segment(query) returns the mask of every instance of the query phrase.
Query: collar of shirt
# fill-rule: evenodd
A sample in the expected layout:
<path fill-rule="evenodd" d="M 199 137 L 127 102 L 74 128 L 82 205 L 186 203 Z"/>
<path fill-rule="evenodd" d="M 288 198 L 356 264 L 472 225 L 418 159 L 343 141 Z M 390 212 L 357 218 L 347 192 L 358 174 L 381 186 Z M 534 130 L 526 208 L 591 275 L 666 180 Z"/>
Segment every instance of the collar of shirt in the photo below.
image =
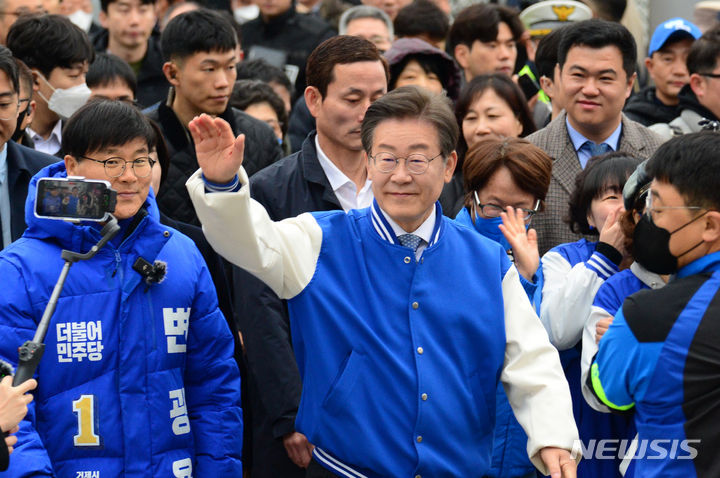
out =
<path fill-rule="evenodd" d="M 2 150 L 0 150 L 0 184 L 4 184 L 7 180 L 8 171 L 7 160 L 7 151 L 6 144 L 2 144 Z"/>
<path fill-rule="evenodd" d="M 414 254 L 418 261 L 424 250 L 437 241 L 440 233 L 440 226 L 442 222 L 439 212 L 439 203 L 436 203 L 431 213 L 425 221 L 414 231 L 409 232 L 400 227 L 387 213 L 380 208 L 376 200 L 374 200 L 371 206 L 372 222 L 377 233 L 385 240 L 393 244 L 398 244 L 397 236 L 409 233 L 419 236 L 423 241 Z"/>
<path fill-rule="evenodd" d="M 50 155 L 54 155 L 61 148 L 62 128 L 62 120 L 58 120 L 49 137 L 45 139 L 40 135 L 29 127 L 25 128 L 28 132 L 35 145 L 35 149 Z"/>
<path fill-rule="evenodd" d="M 583 145 L 589 140 L 571 126 L 568 118 L 566 116 L 566 124 L 570 139 L 576 152 L 578 152 Z M 597 144 L 606 143 L 615 151 L 617 151 L 622 129 L 622 120 L 618 126 L 609 137 Z"/>
<path fill-rule="evenodd" d="M 329 182 L 341 205 L 346 212 L 351 209 L 357 209 L 369 206 L 372 199 L 371 188 L 371 182 L 368 178 L 362 188 L 358 193 L 355 183 L 348 178 L 328 157 L 321 148 L 318 139 L 318 134 L 315 137 L 315 144 L 318 160 Z"/>

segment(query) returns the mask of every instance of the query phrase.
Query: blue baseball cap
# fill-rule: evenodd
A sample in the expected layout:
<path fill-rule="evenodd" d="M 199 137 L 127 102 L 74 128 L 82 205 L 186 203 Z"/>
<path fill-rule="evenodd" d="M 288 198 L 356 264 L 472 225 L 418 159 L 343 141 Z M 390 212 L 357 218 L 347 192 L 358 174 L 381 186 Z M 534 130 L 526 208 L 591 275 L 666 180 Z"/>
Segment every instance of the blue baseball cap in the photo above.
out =
<path fill-rule="evenodd" d="M 652 36 L 649 46 L 648 56 L 652 56 L 652 54 L 663 47 L 667 42 L 671 38 L 685 37 L 689 38 L 698 39 L 702 34 L 699 28 L 692 23 L 682 18 L 677 17 L 668 20 L 659 25 L 655 30 Z"/>

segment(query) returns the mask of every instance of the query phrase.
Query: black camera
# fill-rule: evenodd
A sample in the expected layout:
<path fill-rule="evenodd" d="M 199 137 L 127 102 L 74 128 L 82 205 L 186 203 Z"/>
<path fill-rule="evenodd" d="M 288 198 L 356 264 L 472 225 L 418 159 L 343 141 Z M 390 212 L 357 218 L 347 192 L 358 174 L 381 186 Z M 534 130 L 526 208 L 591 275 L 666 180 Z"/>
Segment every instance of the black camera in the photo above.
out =
<path fill-rule="evenodd" d="M 114 212 L 117 200 L 117 192 L 110 188 L 110 183 L 102 180 L 92 180 L 76 177 L 66 178 L 40 178 L 37 184 L 35 202 L 35 213 L 37 217 L 75 221 L 85 220 L 94 221 L 106 221 L 110 213 Z"/>

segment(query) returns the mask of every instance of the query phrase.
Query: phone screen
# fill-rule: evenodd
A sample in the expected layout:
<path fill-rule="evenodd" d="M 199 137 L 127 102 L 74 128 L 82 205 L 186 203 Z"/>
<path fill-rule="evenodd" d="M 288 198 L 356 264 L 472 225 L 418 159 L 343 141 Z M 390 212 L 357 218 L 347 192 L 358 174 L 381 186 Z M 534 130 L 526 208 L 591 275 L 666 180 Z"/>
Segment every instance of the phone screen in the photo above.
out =
<path fill-rule="evenodd" d="M 108 186 L 106 181 L 71 180 L 44 178 L 38 179 L 35 209 L 36 216 L 51 218 L 101 221 L 106 218 L 108 209 Z"/>

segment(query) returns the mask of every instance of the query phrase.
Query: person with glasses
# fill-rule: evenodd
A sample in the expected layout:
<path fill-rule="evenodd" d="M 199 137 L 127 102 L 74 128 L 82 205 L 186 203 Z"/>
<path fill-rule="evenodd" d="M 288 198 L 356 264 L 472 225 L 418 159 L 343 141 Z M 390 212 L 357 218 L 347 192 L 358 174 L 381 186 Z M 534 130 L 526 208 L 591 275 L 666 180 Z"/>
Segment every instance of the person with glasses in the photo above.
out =
<path fill-rule="evenodd" d="M 527 454 L 543 473 L 575 478 L 575 461 L 569 452 L 577 436 L 571 413 L 570 395 L 558 359 L 518 279 L 518 273 L 501 247 L 442 215 L 437 200 L 444 184 L 451 178 L 457 159 L 455 148 L 459 131 L 448 99 L 416 87 L 400 87 L 377 100 L 366 110 L 361 131 L 362 145 L 375 199 L 370 207 L 360 210 L 307 213 L 274 223 L 264 208 L 250 198 L 247 175 L 242 167 L 243 136 L 235 138 L 226 122 L 203 115 L 189 123 L 201 168 L 186 184 L 208 239 L 220 254 L 264 280 L 281 298 L 287 298 L 294 350 L 303 380 L 302 397 L 294 426 L 314 444 L 307 477 L 456 476 L 483 476 L 489 471 L 493 437 L 495 391 L 502 380 L 516 415 L 528 431 Z"/>
<path fill-rule="evenodd" d="M 480 141 L 476 141 L 465 156 L 463 167 L 464 188 L 467 192 L 464 198 L 464 205 L 455 220 L 502 246 L 517 269 L 527 296 L 532 301 L 537 288 L 537 270 L 540 262 L 535 229 L 528 229 L 536 212 L 541 209 L 551 181 L 552 159 L 540 149 L 523 139 L 498 137 L 491 135 Z M 498 385 L 495 402 L 496 412 L 492 465 L 492 471 L 487 476 L 510 478 L 535 476 L 534 468 L 523 451 L 527 436 L 514 416 L 503 387 Z"/>
<path fill-rule="evenodd" d="M 109 182 L 118 199 L 113 213 L 121 229 L 91 260 L 78 262 L 68 274 L 45 341 L 45 351 L 37 370 L 38 387 L 27 418 L 22 421 L 7 476 L 55 476 L 61 478 L 132 475 L 142 477 L 241 476 L 242 421 L 239 368 L 234 360 L 234 339 L 218 306 L 217 295 L 204 259 L 190 238 L 159 222 L 159 212 L 150 189 L 153 160 L 149 156 L 158 138 L 143 114 L 132 105 L 114 100 L 92 100 L 68 120 L 63 131 L 64 160 L 42 169 L 31 182 L 28 210 L 33 211 L 35 189 L 39 178 L 77 176 Z M 28 213 L 29 227 L 22 239 L 0 252 L 0 275 L 4 278 L 0 299 L 0 359 L 17 365 L 17 347 L 32 337 L 63 265 L 61 249 L 85 252 L 100 239 L 101 222 L 43 219 Z M 165 268 L 166 274 L 152 278 L 142 274 L 141 262 Z"/>
<path fill-rule="evenodd" d="M 27 15 L 41 15 L 47 13 L 44 7 L 42 0 L 4 0 L 0 6 L 0 44 L 6 45 L 6 39 L 9 31 L 13 24 L 17 21 L 19 17 Z"/>
<path fill-rule="evenodd" d="M 9 49 L 0 45 L 0 251 L 22 236 L 26 228 L 25 203 L 28 192 L 28 186 L 33 175 L 46 166 L 57 161 L 55 157 L 39 152 L 11 141 L 17 129 L 17 125 L 20 121 L 19 111 L 28 104 L 21 101 L 22 82 L 19 77 L 18 66 Z"/>
<path fill-rule="evenodd" d="M 720 416 L 717 365 L 720 355 L 718 336 L 720 248 L 720 160 L 717 153 L 720 146 L 720 136 L 713 132 L 700 132 L 681 136 L 666 142 L 646 164 L 647 176 L 652 179 L 645 211 L 635 228 L 633 240 L 644 252 L 635 258 L 652 273 L 673 275 L 668 284 L 662 289 L 641 291 L 627 298 L 599 343 L 599 349 L 591 368 L 591 387 L 602 404 L 615 411 L 632 412 L 638 435 L 638 452 L 634 458 L 635 476 L 649 477 L 682 476 L 692 477 L 713 476 L 720 467 L 717 423 Z M 643 445 L 661 442 L 654 453 Z"/>
<path fill-rule="evenodd" d="M 582 443 L 587 444 L 589 440 L 623 437 L 622 421 L 616 423 L 611 416 L 596 412 L 582 398 L 580 362 L 583 330 L 590 315 L 594 297 L 602 284 L 630 262 L 625 246 L 625 236 L 618 218 L 625 212 L 621 193 L 627 180 L 640 161 L 623 153 L 614 152 L 591 158 L 583 171 L 577 176 L 573 193 L 570 197 L 568 216 L 571 231 L 585 237 L 575 242 L 558 245 L 542 256 L 535 302 L 542 322 L 553 345 L 557 348 L 573 398 L 573 411 Z M 582 460 L 578 467 L 578 476 L 619 478 L 619 460 L 598 458 L 594 456 Z"/>
<path fill-rule="evenodd" d="M 720 26 L 707 31 L 697 40 L 692 45 L 687 56 L 687 68 L 690 74 L 689 83 L 682 88 L 678 94 L 679 102 L 678 106 L 679 116 L 668 123 L 657 123 L 648 128 L 659 134 L 666 140 L 676 136 L 693 132 L 698 132 L 705 128 L 720 129 L 720 61 Z"/>

